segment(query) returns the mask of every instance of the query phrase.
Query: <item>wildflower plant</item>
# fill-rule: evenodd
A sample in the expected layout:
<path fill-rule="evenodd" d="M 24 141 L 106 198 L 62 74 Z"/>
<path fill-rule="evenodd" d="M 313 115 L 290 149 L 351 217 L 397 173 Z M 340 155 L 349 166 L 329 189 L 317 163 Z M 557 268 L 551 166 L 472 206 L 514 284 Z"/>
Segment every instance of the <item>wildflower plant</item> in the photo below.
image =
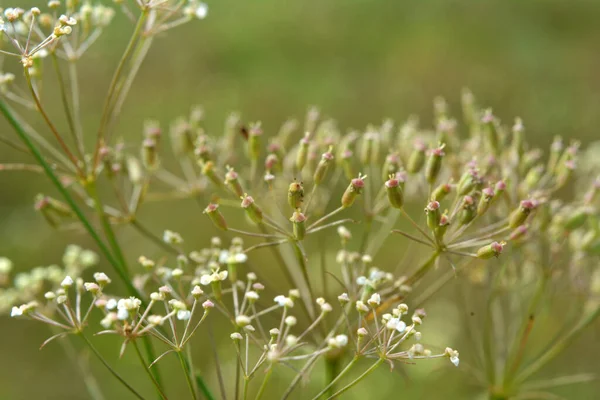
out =
<path fill-rule="evenodd" d="M 77 223 L 92 237 L 99 253 L 68 246 L 62 266 L 41 267 L 12 276 L 12 262 L 0 258 L 0 309 L 14 317 L 33 319 L 48 325 L 53 333 L 41 346 L 70 335 L 80 337 L 112 375 L 136 398 L 145 398 L 109 364 L 94 344 L 93 335 L 118 335 L 121 356 L 131 347 L 160 398 L 169 398 L 158 368 L 165 357 L 177 356 L 191 398 L 244 397 L 264 398 L 278 369 L 295 372 L 279 396 L 286 398 L 298 393 L 300 386 L 310 381 L 310 398 L 335 398 L 362 383 L 383 364 L 393 368 L 410 368 L 412 363 L 445 361 L 446 368 L 455 366 L 471 375 L 490 399 L 524 398 L 565 382 L 588 381 L 589 375 L 567 376 L 540 383 L 530 379 L 597 319 L 600 308 L 600 240 L 598 164 L 579 167 L 579 142 L 566 145 L 557 137 L 546 154 L 528 145 L 520 118 L 509 128 L 489 109 L 481 109 L 468 89 L 462 93 L 462 124 L 452 117 L 443 98 L 435 99 L 433 127 L 421 127 L 414 117 L 397 127 L 392 120 L 347 132 L 312 107 L 302 122 L 287 120 L 278 132 L 264 132 L 260 122 L 244 123 L 238 114 L 229 115 L 221 135 L 206 132 L 202 107 L 193 107 L 187 116 L 176 118 L 166 130 L 150 119 L 143 127 L 138 144 L 115 141 L 120 112 L 146 54 L 158 34 L 207 16 L 207 5 L 195 0 L 123 0 L 110 7 L 85 1 L 50 1 L 45 9 L 2 9 L 2 55 L 23 69 L 23 80 L 8 72 L 0 75 L 0 110 L 25 147 L 9 138 L 2 141 L 34 156 L 39 165 L 3 164 L 2 169 L 44 172 L 54 184 L 57 193 L 37 195 L 34 208 L 55 228 Z M 132 21 L 133 32 L 109 86 L 93 146 L 83 139 L 91 134 L 82 123 L 77 62 L 88 53 L 118 12 Z M 462 285 L 467 303 L 482 305 L 483 325 L 447 321 L 474 337 L 469 347 L 457 351 L 454 343 L 430 344 L 420 329 L 427 324 L 426 301 L 447 285 Z M 167 198 L 194 198 L 205 217 L 202 229 L 216 228 L 216 236 L 202 249 L 190 248 L 182 235 L 166 228 L 161 235 L 151 231 L 137 216 L 144 204 Z M 194 365 L 191 349 L 211 319 L 226 321 L 235 359 L 231 375 L 215 359 L 218 381 L 209 383 Z M 62 103 L 68 133 L 58 129 L 40 97 L 51 64 L 61 91 L 51 100 Z M 529 340 L 540 320 L 551 317 L 565 328 L 537 354 L 530 351 Z M 117 227 L 128 225 L 147 240 L 148 254 L 162 253 L 161 258 L 128 254 L 121 247 Z M 398 265 L 377 263 L 386 243 L 408 243 L 422 249 L 394 255 Z M 286 283 L 275 288 L 257 263 L 269 250 Z M 579 292 L 572 315 L 551 313 L 561 291 Z M 53 136 L 50 142 L 26 122 L 40 116 Z M 181 167 L 175 171 L 160 160 L 175 158 Z M 89 276 L 84 270 L 101 264 L 104 271 Z M 313 372 L 323 364 L 327 372 L 324 382 Z M 102 201 L 101 190 L 107 188 L 115 202 Z M 332 258 L 322 245 L 324 241 L 337 252 Z M 99 389 L 88 383 L 91 397 Z M 111 289 L 118 280 L 125 290 Z"/>

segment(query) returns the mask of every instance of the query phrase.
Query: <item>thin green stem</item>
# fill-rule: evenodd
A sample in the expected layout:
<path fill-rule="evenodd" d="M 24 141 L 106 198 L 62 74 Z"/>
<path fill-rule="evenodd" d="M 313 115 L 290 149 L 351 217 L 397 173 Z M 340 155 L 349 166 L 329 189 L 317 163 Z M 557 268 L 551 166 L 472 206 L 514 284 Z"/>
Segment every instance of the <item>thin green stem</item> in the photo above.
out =
<path fill-rule="evenodd" d="M 144 397 L 142 396 L 131 386 L 112 368 L 98 351 L 89 340 L 83 333 L 79 333 L 79 335 L 85 342 L 95 355 L 101 362 L 117 380 L 123 384 L 135 397 L 141 400 L 144 400 Z"/>
<path fill-rule="evenodd" d="M 357 384 L 378 368 L 384 361 L 384 360 L 385 359 L 381 358 L 374 363 L 373 365 L 357 378 L 340 390 L 328 398 L 328 400 L 333 399 L 339 396 Z"/>
<path fill-rule="evenodd" d="M 255 398 L 255 400 L 260 400 L 265 391 L 268 382 L 272 374 L 273 369 L 273 365 L 271 364 L 267 370 L 263 380 Z"/>
<path fill-rule="evenodd" d="M 185 360 L 180 350 L 176 352 L 180 361 L 181 366 L 185 376 L 186 380 L 192 399 L 196 400 L 196 397 L 193 383 L 191 379 L 191 374 L 188 368 L 188 365 Z"/>
<path fill-rule="evenodd" d="M 160 386 L 154 377 L 147 365 L 140 351 L 136 341 L 132 340 L 137 355 L 145 371 L 151 380 L 157 391 L 162 399 L 167 400 L 168 400 L 168 398 L 164 393 Z"/>
<path fill-rule="evenodd" d="M 404 283 L 404 284 L 408 285 L 412 285 L 423 277 L 429 270 L 433 266 L 439 255 L 439 252 L 435 251 L 431 256 L 431 257 L 424 262 Z"/>
<path fill-rule="evenodd" d="M 313 399 L 313 400 L 317 400 L 318 399 L 326 393 L 344 376 L 349 372 L 358 361 L 360 356 L 356 355 L 346 366 L 334 379 L 330 381 L 328 385 L 319 392 Z"/>

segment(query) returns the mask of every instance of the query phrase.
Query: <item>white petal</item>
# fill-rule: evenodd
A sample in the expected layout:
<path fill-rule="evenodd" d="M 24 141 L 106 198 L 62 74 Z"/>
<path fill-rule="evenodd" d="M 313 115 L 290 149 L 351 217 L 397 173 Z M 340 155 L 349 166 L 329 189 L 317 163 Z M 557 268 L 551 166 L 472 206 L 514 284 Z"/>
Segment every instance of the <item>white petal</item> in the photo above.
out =
<path fill-rule="evenodd" d="M 191 316 L 191 312 L 188 310 L 179 310 L 177 313 L 177 319 L 180 320 L 189 320 Z"/>
<path fill-rule="evenodd" d="M 120 320 L 127 320 L 129 317 L 129 312 L 125 309 L 119 309 L 117 313 L 117 318 Z"/>

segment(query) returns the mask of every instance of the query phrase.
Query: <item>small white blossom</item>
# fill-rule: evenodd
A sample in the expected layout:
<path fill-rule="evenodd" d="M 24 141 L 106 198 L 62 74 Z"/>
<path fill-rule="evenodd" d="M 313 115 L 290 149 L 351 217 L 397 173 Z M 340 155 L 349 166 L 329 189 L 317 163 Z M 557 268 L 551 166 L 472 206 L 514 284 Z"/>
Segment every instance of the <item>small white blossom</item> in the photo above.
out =
<path fill-rule="evenodd" d="M 285 322 L 286 325 L 291 327 L 292 326 L 296 325 L 297 321 L 296 317 L 292 316 L 287 316 L 289 317 L 286 317 L 284 322 Z"/>
<path fill-rule="evenodd" d="M 191 312 L 188 310 L 179 310 L 176 315 L 178 320 L 189 320 L 191 316 Z"/>
<path fill-rule="evenodd" d="M 147 317 L 147 320 L 149 324 L 157 326 L 162 325 L 163 321 L 164 321 L 163 317 L 162 317 L 158 315 L 151 315 Z"/>
<path fill-rule="evenodd" d="M 74 281 L 73 280 L 70 276 L 66 276 L 61 283 L 61 285 L 63 288 L 67 288 L 73 285 Z"/>
<path fill-rule="evenodd" d="M 241 327 L 243 327 L 250 324 L 251 320 L 248 316 L 242 315 L 240 315 L 235 318 L 235 320 L 236 324 Z"/>
<path fill-rule="evenodd" d="M 360 314 L 360 312 L 365 313 L 369 311 L 369 308 L 360 300 L 356 302 L 356 309 Z"/>
<path fill-rule="evenodd" d="M 246 254 L 244 253 L 231 253 L 226 250 L 224 250 L 220 252 L 219 257 L 219 262 L 222 264 L 239 264 L 244 263 L 246 262 L 248 258 Z"/>
<path fill-rule="evenodd" d="M 288 297 L 286 297 L 282 295 L 279 295 L 275 297 L 274 300 L 280 307 L 286 307 L 290 308 L 294 306 L 294 303 L 292 299 Z"/>
<path fill-rule="evenodd" d="M 401 333 L 404 332 L 407 326 L 406 323 L 401 320 L 397 318 L 392 318 L 386 323 L 386 327 L 391 330 L 396 330 Z"/>
<path fill-rule="evenodd" d="M 230 337 L 233 340 L 242 340 L 243 338 L 243 337 L 240 333 L 236 332 L 235 332 L 231 334 Z"/>
<path fill-rule="evenodd" d="M 338 300 L 342 303 L 346 303 L 350 301 L 350 299 L 347 293 L 344 293 L 338 296 Z"/>
<path fill-rule="evenodd" d="M 381 298 L 379 294 L 377 293 L 375 293 L 371 295 L 367 302 L 371 307 L 375 307 L 380 305 L 381 301 Z"/>
<path fill-rule="evenodd" d="M 292 335 L 288 335 L 285 339 L 286 345 L 289 347 L 295 346 L 298 342 L 298 338 L 296 336 Z"/>
<path fill-rule="evenodd" d="M 227 278 L 228 274 L 228 270 L 224 270 L 220 272 L 216 271 L 211 274 L 202 275 L 200 281 L 201 284 L 206 286 L 214 282 L 218 282 L 223 281 Z"/>
<path fill-rule="evenodd" d="M 109 310 L 114 310 L 117 306 L 117 300 L 113 299 L 109 299 L 106 304 L 106 309 Z"/>
<path fill-rule="evenodd" d="M 0 257 L 0 274 L 7 274 L 12 270 L 13 266 L 12 262 L 8 258 L 2 257 Z"/>

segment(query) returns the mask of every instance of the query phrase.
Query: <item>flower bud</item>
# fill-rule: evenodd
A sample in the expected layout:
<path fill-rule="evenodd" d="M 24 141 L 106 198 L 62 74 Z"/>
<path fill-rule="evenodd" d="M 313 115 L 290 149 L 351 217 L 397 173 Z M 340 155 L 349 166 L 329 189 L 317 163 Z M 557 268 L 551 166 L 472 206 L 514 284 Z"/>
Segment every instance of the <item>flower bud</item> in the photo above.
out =
<path fill-rule="evenodd" d="M 155 170 L 158 166 L 158 158 L 157 145 L 156 140 L 151 138 L 146 138 L 142 143 L 141 158 L 145 168 L 149 170 Z"/>
<path fill-rule="evenodd" d="M 465 225 L 471 222 L 477 215 L 475 202 L 477 201 L 471 196 L 464 196 L 462 203 L 460 207 L 461 208 L 459 212 L 458 217 L 459 226 Z"/>
<path fill-rule="evenodd" d="M 512 241 L 517 241 L 521 239 L 525 236 L 528 231 L 528 226 L 526 225 L 521 225 L 514 229 L 509 236 L 509 240 Z"/>
<path fill-rule="evenodd" d="M 262 222 L 263 218 L 263 214 L 261 209 L 256 205 L 252 197 L 246 194 L 242 199 L 241 207 L 244 209 L 248 217 L 254 222 L 258 224 Z"/>
<path fill-rule="evenodd" d="M 512 150 L 515 156 L 518 161 L 523 155 L 524 151 L 524 144 L 525 140 L 524 135 L 525 131 L 523 123 L 521 118 L 516 118 L 514 124 L 512 128 L 512 140 L 511 144 Z"/>
<path fill-rule="evenodd" d="M 364 181 L 368 176 L 362 176 L 359 172 L 358 178 L 352 179 L 350 184 L 347 188 L 342 197 L 341 202 L 343 208 L 347 208 L 351 206 L 354 202 L 358 194 L 362 193 L 365 184 Z"/>
<path fill-rule="evenodd" d="M 499 136 L 497 129 L 497 122 L 495 118 L 492 113 L 492 109 L 487 109 L 482 117 L 482 121 L 485 138 L 487 142 L 490 149 L 494 154 L 498 154 L 500 145 L 500 141 Z"/>
<path fill-rule="evenodd" d="M 432 184 L 435 183 L 441 169 L 442 159 L 445 154 L 443 150 L 446 144 L 442 144 L 437 148 L 431 150 L 427 163 L 425 167 L 425 175 L 428 183 Z"/>
<path fill-rule="evenodd" d="M 353 157 L 354 154 L 352 150 L 346 149 L 348 150 L 343 151 L 340 158 L 340 162 L 346 178 L 349 179 L 353 179 L 353 178 L 356 174 L 355 170 L 352 163 Z"/>
<path fill-rule="evenodd" d="M 425 210 L 427 218 L 427 224 L 429 228 L 433 231 L 439 226 L 441 215 L 441 213 L 439 209 L 440 205 L 438 201 L 432 201 L 426 206 Z"/>
<path fill-rule="evenodd" d="M 386 192 L 387 192 L 388 200 L 391 206 L 400 210 L 403 206 L 404 200 L 404 196 L 403 191 L 398 180 L 392 175 L 389 180 L 385 182 Z"/>
<path fill-rule="evenodd" d="M 481 247 L 476 253 L 478 258 L 483 259 L 489 259 L 493 257 L 498 257 L 502 252 L 506 242 L 492 242 L 491 244 Z"/>
<path fill-rule="evenodd" d="M 363 136 L 363 140 L 361 148 L 360 161 L 363 166 L 368 165 L 374 161 L 377 150 L 379 140 L 378 139 L 378 133 L 372 131 L 366 132 Z"/>
<path fill-rule="evenodd" d="M 228 170 L 226 174 L 224 183 L 235 195 L 239 197 L 243 196 L 244 192 L 240 183 L 238 174 L 234 170 L 234 169 L 228 166 Z"/>
<path fill-rule="evenodd" d="M 265 159 L 265 170 L 268 171 L 274 171 L 278 172 L 281 170 L 281 166 L 280 159 L 276 154 L 271 154 L 266 155 L 268 156 Z"/>
<path fill-rule="evenodd" d="M 450 224 L 450 220 L 448 215 L 445 213 L 441 215 L 439 224 L 434 230 L 434 234 L 438 241 L 442 241 L 443 238 Z"/>
<path fill-rule="evenodd" d="M 523 225 L 531 211 L 537 206 L 537 202 L 533 200 L 523 200 L 520 204 L 518 209 L 514 210 L 511 214 L 509 218 L 509 225 L 511 228 L 515 228 L 521 225 Z"/>
<path fill-rule="evenodd" d="M 327 152 L 323 153 L 321 159 L 318 164 L 315 171 L 313 178 L 315 185 L 320 185 L 325 178 L 334 158 L 331 145 Z"/>
<path fill-rule="evenodd" d="M 461 177 L 457 185 L 457 192 L 459 196 L 463 196 L 470 193 L 472 191 L 477 189 L 483 182 L 479 175 L 478 171 L 474 168 L 469 168 Z"/>
<path fill-rule="evenodd" d="M 306 132 L 305 136 L 300 140 L 299 147 L 296 156 L 296 160 L 295 164 L 297 172 L 300 173 L 304 167 L 306 163 L 308 156 L 308 152 L 310 141 L 309 137 L 311 133 Z"/>
<path fill-rule="evenodd" d="M 298 240 L 303 240 L 306 232 L 306 216 L 298 210 L 295 211 L 290 219 L 293 225 L 293 229 L 294 237 Z"/>
<path fill-rule="evenodd" d="M 303 186 L 301 182 L 293 181 L 289 186 L 288 191 L 288 195 L 287 197 L 289 206 L 294 210 L 301 208 L 304 200 L 304 190 Z"/>
<path fill-rule="evenodd" d="M 261 135 L 262 137 L 263 132 L 260 126 L 260 123 L 257 123 L 250 128 L 248 132 L 248 156 L 250 160 L 255 161 L 259 160 L 260 154 L 260 146 L 261 148 L 260 139 Z"/>
<path fill-rule="evenodd" d="M 222 186 L 223 178 L 218 175 L 214 162 L 210 161 L 206 162 L 201 161 L 200 164 L 202 168 L 201 167 L 202 174 L 209 178 L 217 187 L 221 187 Z"/>
<path fill-rule="evenodd" d="M 414 149 L 409 158 L 407 166 L 407 171 L 412 174 L 416 173 L 421 170 L 425 162 L 425 156 L 426 146 L 422 140 L 417 140 L 414 145 Z"/>
<path fill-rule="evenodd" d="M 477 207 L 477 215 L 481 216 L 482 215 L 486 212 L 491 204 L 493 199 L 494 199 L 495 194 L 494 190 L 490 187 L 489 187 L 482 189 L 482 195 L 480 199 L 479 203 Z"/>
<path fill-rule="evenodd" d="M 218 209 L 218 204 L 211 203 L 205 208 L 204 212 L 219 229 L 223 230 L 227 230 L 227 224 L 224 217 Z"/>
<path fill-rule="evenodd" d="M 390 153 L 386 158 L 382 168 L 382 180 L 384 181 L 389 178 L 390 175 L 394 175 L 400 171 L 400 160 L 398 154 L 394 153 Z"/>
<path fill-rule="evenodd" d="M 431 200 L 440 202 L 441 201 L 451 192 L 451 185 L 446 183 L 447 184 L 441 184 L 436 188 L 433 191 L 431 196 Z"/>

